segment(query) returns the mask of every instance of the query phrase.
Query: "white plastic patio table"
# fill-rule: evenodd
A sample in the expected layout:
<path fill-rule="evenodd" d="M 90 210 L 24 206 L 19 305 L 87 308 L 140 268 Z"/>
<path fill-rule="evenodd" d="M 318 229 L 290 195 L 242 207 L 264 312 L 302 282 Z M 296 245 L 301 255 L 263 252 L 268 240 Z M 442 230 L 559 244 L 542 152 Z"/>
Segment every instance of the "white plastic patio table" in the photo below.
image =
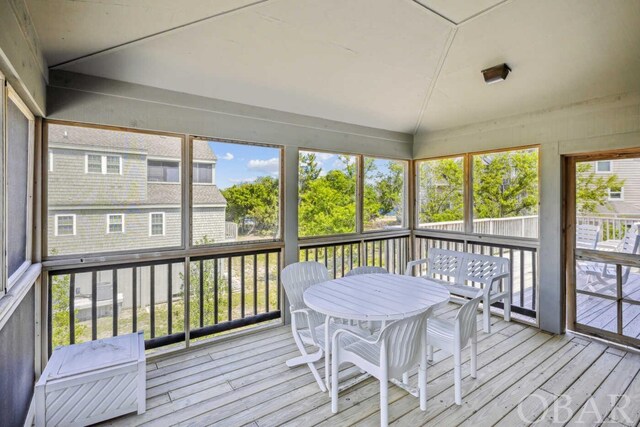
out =
<path fill-rule="evenodd" d="M 406 318 L 423 312 L 432 307 L 435 309 L 447 304 L 450 298 L 450 294 L 446 287 L 433 281 L 427 279 L 403 275 L 385 274 L 364 274 L 340 278 L 317 284 L 310 287 L 304 292 L 304 302 L 310 308 L 326 316 L 325 327 L 325 381 L 329 390 L 329 368 L 330 348 L 329 325 L 332 318 L 361 321 L 380 321 L 384 322 Z"/>

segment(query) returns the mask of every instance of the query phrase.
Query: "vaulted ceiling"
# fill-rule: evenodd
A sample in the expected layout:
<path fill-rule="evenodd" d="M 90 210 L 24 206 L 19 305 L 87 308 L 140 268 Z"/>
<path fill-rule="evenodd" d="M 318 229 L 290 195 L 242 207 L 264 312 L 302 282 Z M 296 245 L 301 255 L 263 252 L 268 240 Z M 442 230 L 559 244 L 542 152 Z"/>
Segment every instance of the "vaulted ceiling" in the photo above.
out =
<path fill-rule="evenodd" d="M 407 133 L 457 126 L 640 89 L 640 0 L 194 0 L 83 0 L 26 0 L 49 67 L 296 113 Z M 514 71 L 504 83 L 485 85 L 480 70 L 506 61 Z"/>

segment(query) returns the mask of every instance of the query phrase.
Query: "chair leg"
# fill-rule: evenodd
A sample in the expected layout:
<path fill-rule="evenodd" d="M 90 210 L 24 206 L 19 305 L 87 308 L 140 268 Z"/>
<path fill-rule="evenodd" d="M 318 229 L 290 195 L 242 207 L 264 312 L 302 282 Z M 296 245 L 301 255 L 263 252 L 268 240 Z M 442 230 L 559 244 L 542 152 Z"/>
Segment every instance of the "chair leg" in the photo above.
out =
<path fill-rule="evenodd" d="M 333 357 L 331 361 L 331 409 L 333 413 L 338 413 L 338 385 L 339 377 L 338 379 L 339 357 L 334 346 L 334 352 Z"/>
<path fill-rule="evenodd" d="M 503 301 L 504 305 L 504 321 L 509 322 L 511 318 L 511 299 L 510 292 L 509 294 L 508 292 Z"/>
<path fill-rule="evenodd" d="M 477 376 L 477 330 L 474 329 L 474 330 L 471 336 L 471 344 L 470 348 L 471 354 L 471 372 L 470 374 L 472 378 L 476 378 Z"/>
<path fill-rule="evenodd" d="M 384 374 L 380 379 L 380 416 L 381 418 L 380 423 L 381 427 L 385 427 L 388 426 L 388 378 Z"/>
<path fill-rule="evenodd" d="M 409 383 L 409 374 L 408 372 L 404 372 L 402 376 L 402 380 L 403 384 L 408 385 Z"/>
<path fill-rule="evenodd" d="M 433 361 L 433 346 L 431 345 L 427 345 L 427 357 L 428 361 Z"/>
<path fill-rule="evenodd" d="M 461 372 L 461 352 L 460 348 L 456 348 L 454 352 L 454 387 L 455 401 L 456 405 L 461 405 Z"/>
<path fill-rule="evenodd" d="M 321 377 L 315 365 L 312 360 L 316 359 L 317 356 L 319 360 L 322 356 L 323 350 L 321 349 L 316 353 L 312 355 L 308 354 L 304 345 L 296 331 L 293 331 L 294 340 L 302 356 L 301 358 L 294 358 L 287 362 L 288 367 L 296 366 L 296 362 L 300 359 L 304 359 L 308 358 L 306 362 L 313 375 L 319 386 L 322 392 L 326 392 L 327 388 L 324 381 Z"/>
<path fill-rule="evenodd" d="M 490 306 L 489 297 L 485 296 L 483 300 L 483 310 L 484 328 L 483 328 L 485 333 L 490 333 L 491 331 L 491 319 Z"/>

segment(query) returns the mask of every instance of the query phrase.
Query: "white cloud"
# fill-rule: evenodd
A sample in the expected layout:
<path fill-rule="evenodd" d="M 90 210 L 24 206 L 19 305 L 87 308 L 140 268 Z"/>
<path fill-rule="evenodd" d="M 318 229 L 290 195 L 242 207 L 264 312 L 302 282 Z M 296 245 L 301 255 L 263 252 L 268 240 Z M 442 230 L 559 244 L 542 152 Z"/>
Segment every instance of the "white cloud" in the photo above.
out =
<path fill-rule="evenodd" d="M 232 160 L 234 159 L 234 155 L 231 153 L 228 152 L 220 158 L 223 160 Z"/>
<path fill-rule="evenodd" d="M 316 155 L 317 159 L 322 160 L 320 161 L 328 160 L 335 156 L 334 154 L 329 153 L 317 152 Z"/>
<path fill-rule="evenodd" d="M 258 178 L 256 177 L 250 177 L 246 178 L 229 178 L 228 181 L 232 183 L 244 183 L 253 182 Z"/>
<path fill-rule="evenodd" d="M 248 169 L 259 171 L 266 173 L 273 174 L 278 172 L 280 168 L 279 163 L 279 158 L 272 158 L 267 160 L 257 159 L 253 159 L 249 161 L 247 165 Z"/>

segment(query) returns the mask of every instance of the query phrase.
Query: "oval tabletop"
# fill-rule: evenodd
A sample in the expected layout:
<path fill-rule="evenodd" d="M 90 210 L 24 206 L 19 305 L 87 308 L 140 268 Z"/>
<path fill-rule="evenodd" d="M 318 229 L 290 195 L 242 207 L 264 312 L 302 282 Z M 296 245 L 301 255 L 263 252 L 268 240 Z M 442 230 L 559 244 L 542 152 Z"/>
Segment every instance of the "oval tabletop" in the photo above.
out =
<path fill-rule="evenodd" d="M 422 312 L 431 307 L 436 308 L 446 304 L 450 298 L 450 294 L 446 287 L 428 279 L 402 275 L 384 274 L 362 274 L 336 279 L 311 286 L 304 293 L 304 301 L 308 307 L 323 314 L 344 319 L 377 321 L 402 319 Z"/>

